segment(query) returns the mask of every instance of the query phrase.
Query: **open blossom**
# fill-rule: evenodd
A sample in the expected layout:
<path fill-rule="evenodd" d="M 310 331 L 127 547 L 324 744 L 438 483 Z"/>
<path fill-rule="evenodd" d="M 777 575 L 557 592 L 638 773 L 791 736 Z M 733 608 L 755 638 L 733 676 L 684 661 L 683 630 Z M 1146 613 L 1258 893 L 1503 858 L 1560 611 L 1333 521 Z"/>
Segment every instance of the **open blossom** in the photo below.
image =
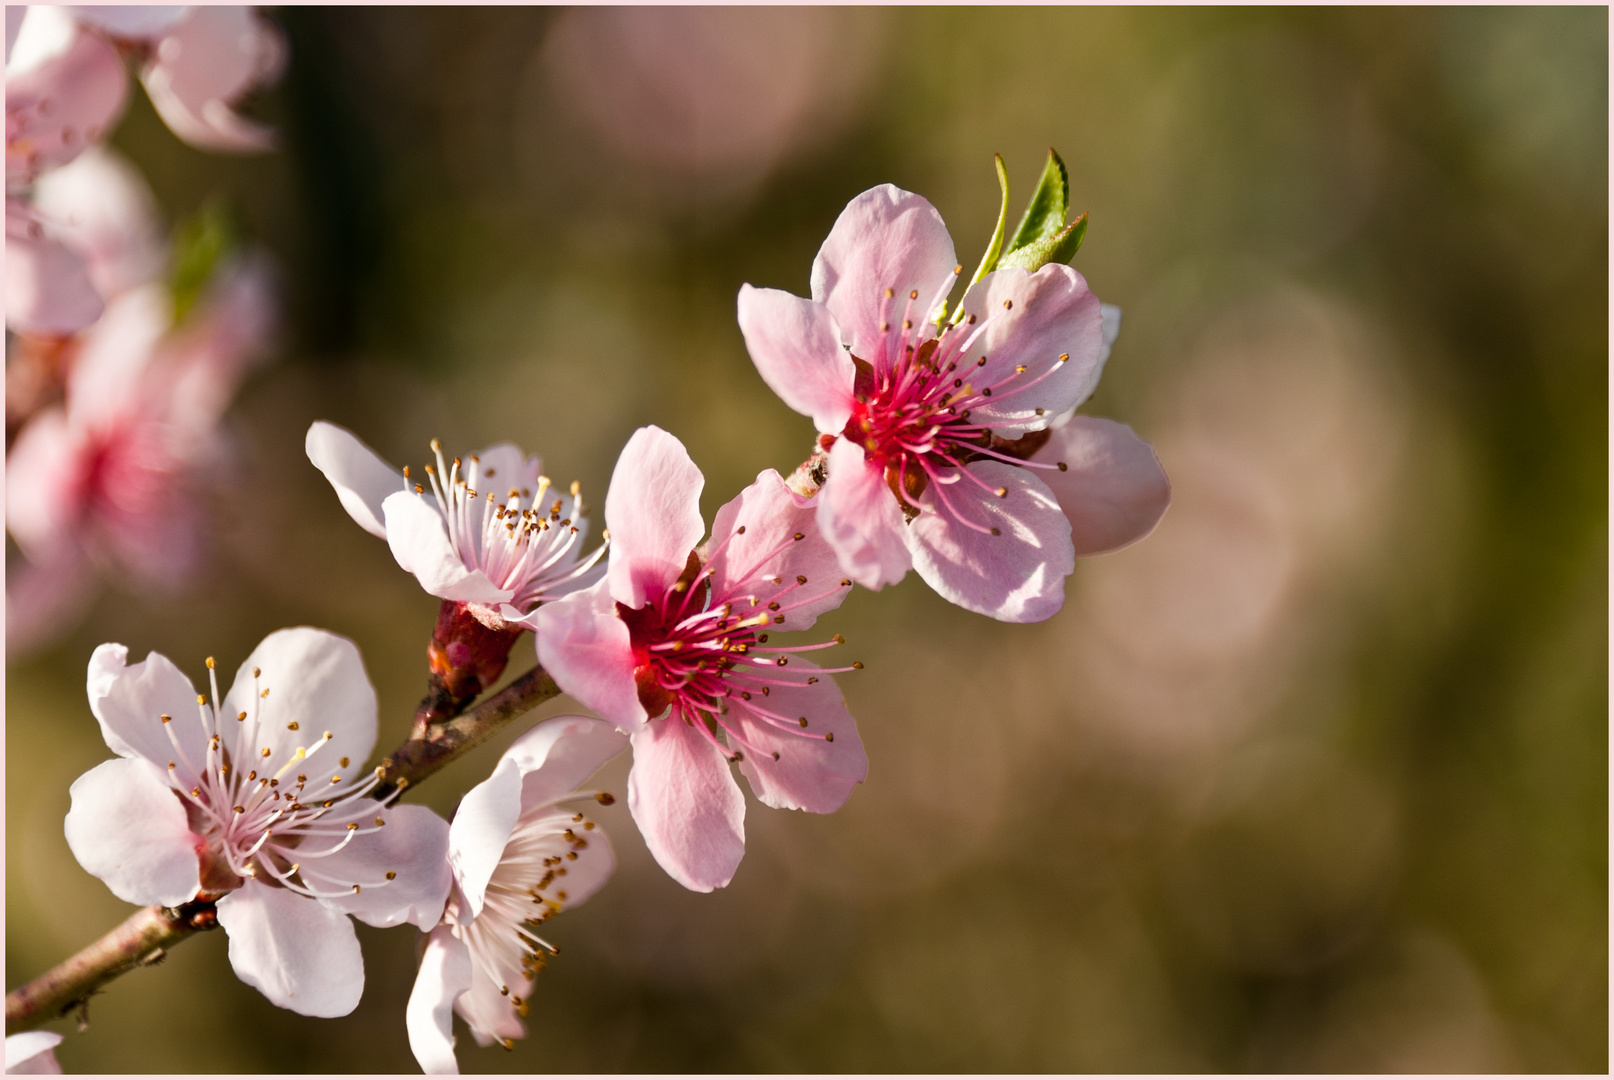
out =
<path fill-rule="evenodd" d="M 576 790 L 593 772 L 627 746 L 627 738 L 607 722 L 580 716 L 561 716 L 535 726 L 511 745 L 490 777 L 465 794 L 450 827 L 448 856 L 455 884 L 440 925 L 431 931 L 406 1014 L 410 1046 L 426 1073 L 457 1073 L 451 1015 L 458 1012 L 482 1047 L 524 1037 L 529 997 L 535 976 L 556 948 L 537 933 L 541 926 L 564 909 L 581 904 L 603 885 L 615 868 L 609 840 L 583 812 L 565 806 L 578 800 L 614 801 L 608 794 Z"/>
<path fill-rule="evenodd" d="M 74 342 L 66 405 L 42 409 L 20 431 L 7 460 L 6 523 L 28 565 L 8 575 L 7 632 L 15 646 L 46 637 L 72 618 L 92 596 L 97 571 L 140 587 L 173 588 L 193 573 L 201 559 L 205 520 L 195 483 L 219 459 L 224 442 L 218 423 L 249 366 L 261 357 L 273 321 L 268 275 L 261 264 L 241 261 L 223 272 L 183 324 L 172 327 L 172 303 L 165 289 L 151 284 L 117 296 L 101 320 Z"/>
<path fill-rule="evenodd" d="M 728 768 L 736 760 L 758 798 L 768 805 L 825 813 L 837 810 L 866 775 L 867 763 L 856 726 L 830 673 L 806 661 L 801 654 L 841 642 L 788 646 L 769 645 L 770 633 L 806 630 L 823 613 L 840 605 L 852 584 L 813 525 L 813 501 L 793 493 L 771 469 L 718 511 L 707 548 L 696 551 L 705 530 L 698 506 L 704 479 L 677 438 L 649 426 L 633 434 L 615 468 L 604 508 L 613 550 L 602 582 L 539 610 L 538 655 L 560 687 L 629 733 L 635 757 L 629 781 L 629 808 L 657 862 L 685 887 L 704 892 L 728 884 L 744 852 L 744 799 Z"/>
<path fill-rule="evenodd" d="M 578 484 L 568 493 L 557 492 L 541 471 L 541 460 L 506 442 L 446 465 L 438 442 L 432 441 L 437 464 L 425 466 L 426 483 L 411 480 L 409 468 L 395 469 L 344 428 L 319 420 L 310 427 L 304 444 L 309 458 L 329 479 L 350 516 L 370 533 L 387 540 L 399 565 L 414 574 L 425 591 L 442 599 L 474 605 L 486 620 L 527 624 L 534 607 L 592 583 L 602 572 L 598 565 L 604 548 L 584 555 L 587 530 Z"/>
<path fill-rule="evenodd" d="M 10 1074 L 61 1074 L 62 1070 L 55 1056 L 55 1048 L 62 1040 L 63 1036 L 55 1032 L 43 1031 L 30 1031 L 7 1037 L 5 1041 L 5 1073 Z"/>
<path fill-rule="evenodd" d="M 818 495 L 817 520 L 849 577 L 871 589 L 899 581 L 910 567 L 951 602 L 1005 621 L 1039 621 L 1059 610 L 1075 556 L 1116 548 L 1149 532 L 1165 508 L 1170 488 L 1150 448 L 1122 425 L 1065 424 L 1066 436 L 1050 430 L 1094 391 L 1108 350 L 1102 308 L 1079 272 L 1054 263 L 1031 273 L 1016 267 L 994 270 L 968 289 L 953 320 L 938 317 L 962 270 L 940 215 L 920 196 L 885 185 L 861 194 L 844 209 L 813 263 L 811 301 L 772 289 L 741 288 L 738 305 L 741 330 L 761 376 L 789 406 L 814 419 L 827 453 L 827 476 Z M 1053 478 L 1072 465 L 1056 455 L 1071 447 L 1086 451 L 1085 482 L 1060 486 Z M 1094 477 L 1107 463 L 1119 463 L 1113 475 Z"/>
<path fill-rule="evenodd" d="M 169 659 L 156 653 L 130 666 L 124 645 L 102 644 L 91 657 L 88 679 L 89 702 L 109 747 L 119 756 L 85 773 L 73 785 L 65 830 L 69 846 L 82 866 L 130 904 L 171 906 L 215 897 L 218 920 L 229 936 L 229 958 L 238 976 L 279 1006 L 312 1016 L 343 1016 L 357 1006 L 364 980 L 362 957 L 349 915 L 382 928 L 408 922 L 427 930 L 439 921 L 450 884 L 447 823 L 424 806 L 386 806 L 366 796 L 378 778 L 363 768 L 376 737 L 376 697 L 354 644 L 323 630 L 296 628 L 273 632 L 249 655 L 222 701 L 210 658 L 211 705 Z"/>

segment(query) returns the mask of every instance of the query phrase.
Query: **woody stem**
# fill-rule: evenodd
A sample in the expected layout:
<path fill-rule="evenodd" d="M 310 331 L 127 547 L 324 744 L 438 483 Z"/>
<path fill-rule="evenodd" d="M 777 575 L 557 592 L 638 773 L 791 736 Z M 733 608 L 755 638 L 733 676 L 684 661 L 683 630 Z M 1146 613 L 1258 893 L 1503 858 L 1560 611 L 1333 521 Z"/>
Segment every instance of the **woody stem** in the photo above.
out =
<path fill-rule="evenodd" d="M 6 1035 L 31 1030 L 70 1012 L 105 984 L 127 972 L 160 959 L 165 950 L 199 932 L 218 925 L 212 900 L 195 900 L 176 908 L 144 907 L 80 952 L 6 996 Z M 379 799 L 419 782 L 481 743 L 516 718 L 561 692 L 552 679 L 541 667 L 535 667 L 477 706 L 431 725 L 417 725 L 410 738 L 375 769 L 382 781 L 369 794 Z"/>

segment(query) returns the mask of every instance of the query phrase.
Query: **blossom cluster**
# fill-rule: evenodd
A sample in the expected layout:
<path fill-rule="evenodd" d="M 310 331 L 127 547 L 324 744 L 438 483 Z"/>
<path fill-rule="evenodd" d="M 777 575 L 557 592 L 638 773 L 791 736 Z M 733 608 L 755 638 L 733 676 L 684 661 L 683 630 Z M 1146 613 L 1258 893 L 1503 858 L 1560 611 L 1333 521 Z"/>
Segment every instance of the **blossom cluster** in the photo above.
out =
<path fill-rule="evenodd" d="M 616 797 L 588 785 L 607 760 L 630 751 L 626 807 L 656 863 L 685 888 L 704 893 L 730 884 L 745 853 L 745 785 L 767 807 L 834 813 L 868 776 L 868 758 L 838 677 L 864 667 L 834 651 L 845 639 L 817 628 L 858 586 L 877 591 L 913 571 L 949 602 L 1009 623 L 1045 620 L 1060 610 L 1075 557 L 1112 550 L 1146 535 L 1167 507 L 1170 486 L 1150 447 L 1123 424 L 1075 414 L 1096 386 L 1121 322 L 1069 264 L 998 243 L 951 308 L 963 270 L 939 213 L 921 196 L 886 185 L 858 195 L 840 216 L 811 266 L 810 299 L 745 284 L 738 294 L 738 328 L 764 382 L 818 429 L 805 462 L 788 476 L 767 468 L 706 521 L 699 510 L 705 478 L 679 438 L 655 425 L 636 430 L 619 455 L 604 498 L 598 544 L 580 486 L 552 482 L 539 459 L 506 442 L 458 458 L 434 442 L 422 468 L 390 464 L 351 432 L 321 420 L 307 430 L 304 450 L 346 509 L 441 606 L 428 647 L 428 690 L 411 740 L 431 740 L 498 681 L 523 634 L 541 671 L 594 716 L 557 715 L 520 734 L 446 822 L 370 761 L 378 733 L 377 697 L 352 641 L 306 626 L 273 632 L 242 663 L 222 696 L 212 657 L 203 691 L 159 652 L 133 664 L 124 645 L 103 644 L 89 660 L 89 706 L 113 755 L 73 783 L 65 836 L 78 862 L 128 903 L 210 911 L 227 935 L 234 972 L 277 1005 L 313 1017 L 345 1016 L 361 999 L 365 970 L 352 918 L 380 928 L 412 924 L 426 939 L 405 1019 L 411 1048 L 424 1071 L 456 1072 L 454 1015 L 482 1046 L 523 1038 L 535 977 L 555 950 L 543 924 L 602 888 L 615 868 L 611 844 L 590 814 Z M 55 349 L 65 361 L 65 402 L 30 414 L 10 453 L 7 526 L 39 575 L 65 560 L 110 560 L 128 573 L 160 576 L 192 558 L 193 522 L 173 475 L 204 451 L 268 316 L 248 270 L 224 276 L 204 311 L 178 327 L 155 275 L 150 220 L 105 210 L 148 202 L 108 151 L 67 147 L 103 133 L 123 101 L 121 53 L 135 57 L 158 112 L 189 142 L 226 149 L 261 149 L 268 136 L 228 106 L 279 62 L 274 30 L 246 9 L 64 9 L 8 30 L 8 232 L 15 212 L 27 244 L 25 305 L 7 319 L 22 349 Z M 8 1068 L 53 1064 L 51 1035 L 8 1041 Z M 1040 250 L 1058 251 L 1084 222 L 1065 224 L 1063 193 Z"/>
<path fill-rule="evenodd" d="M 14 655 L 48 639 L 81 616 L 102 577 L 144 588 L 173 588 L 192 576 L 201 558 L 205 519 L 198 486 L 223 449 L 218 424 L 244 375 L 263 356 L 275 316 L 269 274 L 262 260 L 240 253 L 217 261 L 196 297 L 177 295 L 164 278 L 173 256 L 162 239 L 155 200 L 136 169 L 104 143 L 129 101 L 127 62 L 135 67 L 157 112 L 179 138 L 199 148 L 235 153 L 268 149 L 273 133 L 233 111 L 233 104 L 278 74 L 285 53 L 279 30 L 249 7 L 61 8 L 37 6 L 6 9 L 6 123 L 7 527 L 25 561 L 7 573 L 7 636 Z"/>

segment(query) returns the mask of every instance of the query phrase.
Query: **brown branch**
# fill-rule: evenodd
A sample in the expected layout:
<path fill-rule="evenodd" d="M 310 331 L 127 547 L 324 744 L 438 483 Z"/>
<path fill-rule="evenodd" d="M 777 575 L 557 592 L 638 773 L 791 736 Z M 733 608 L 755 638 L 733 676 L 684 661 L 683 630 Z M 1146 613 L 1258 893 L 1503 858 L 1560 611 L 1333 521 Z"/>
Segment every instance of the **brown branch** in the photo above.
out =
<path fill-rule="evenodd" d="M 106 935 L 67 960 L 6 997 L 6 1034 L 10 1035 L 32 1029 L 68 1013 L 106 983 L 128 971 L 160 960 L 165 950 L 202 930 L 210 929 L 218 924 L 212 901 L 194 901 L 177 908 L 154 906 L 139 910 Z"/>
<path fill-rule="evenodd" d="M 94 943 L 41 976 L 6 996 L 6 1035 L 34 1029 L 71 1011 L 111 980 L 135 968 L 158 960 L 167 948 L 218 924 L 212 901 L 198 900 L 172 909 L 155 906 L 143 908 Z M 419 782 L 490 737 L 514 719 L 561 692 L 550 676 L 537 666 L 482 703 L 458 716 L 434 722 L 419 713 L 411 737 L 375 770 L 382 780 L 371 792 L 372 797 L 382 798 Z"/>

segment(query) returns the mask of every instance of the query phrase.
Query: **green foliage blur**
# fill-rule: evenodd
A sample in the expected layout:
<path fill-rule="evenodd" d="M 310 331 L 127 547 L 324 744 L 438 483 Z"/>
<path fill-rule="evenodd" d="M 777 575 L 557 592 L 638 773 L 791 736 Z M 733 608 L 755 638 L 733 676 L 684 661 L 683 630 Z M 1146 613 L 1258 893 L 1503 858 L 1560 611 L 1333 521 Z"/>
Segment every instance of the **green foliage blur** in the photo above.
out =
<path fill-rule="evenodd" d="M 355 524 L 301 450 L 312 419 L 344 423 L 394 462 L 425 462 L 433 435 L 458 453 L 511 438 L 599 505 L 618 449 L 637 426 L 655 422 L 681 437 L 705 472 L 707 516 L 765 467 L 788 471 L 810 450 L 812 426 L 771 396 L 751 366 L 733 316 L 742 282 L 806 293 L 811 259 L 842 206 L 864 188 L 891 181 L 935 202 L 973 268 L 999 215 L 993 153 L 1006 159 L 1017 213 L 1054 146 L 1070 170 L 1071 216 L 1091 215 L 1076 266 L 1126 320 L 1090 413 L 1126 421 L 1154 443 L 1174 483 L 1174 506 L 1149 540 L 1078 565 L 1063 613 L 1040 626 L 1003 626 L 946 605 L 917 581 L 853 599 L 827 622 L 868 670 L 841 680 L 872 761 L 868 780 L 841 813 L 823 818 L 748 805 L 748 854 L 729 890 L 687 894 L 651 862 L 621 800 L 602 815 L 621 866 L 603 893 L 545 928 L 563 951 L 538 980 L 526 1040 L 509 1053 L 459 1037 L 464 1071 L 1607 1071 L 1608 1063 L 1608 14 L 1605 8 L 1276 9 L 295 9 L 273 13 L 290 36 L 290 72 L 251 109 L 283 133 L 274 155 L 231 159 L 184 148 L 138 97 L 113 140 L 146 173 L 171 223 L 218 204 L 279 261 L 288 309 L 279 359 L 253 377 L 232 411 L 238 481 L 218 496 L 207 576 L 178 597 L 111 592 L 65 642 L 7 670 L 7 986 L 19 986 L 129 913 L 72 859 L 61 833 L 71 780 L 109 755 L 82 696 L 86 660 L 100 641 L 165 652 L 196 678 L 210 653 L 228 671 L 270 630 L 311 623 L 355 638 L 381 697 L 381 753 L 406 735 L 436 604 Z M 418 934 L 360 928 L 369 982 L 352 1016 L 318 1021 L 278 1010 L 231 974 L 223 934 L 206 934 L 108 987 L 58 1052 L 67 1072 L 414 1072 L 403 1029 Z M 515 729 L 418 790 L 441 813 L 490 770 Z M 624 758 L 603 773 L 607 789 L 624 792 Z"/>

